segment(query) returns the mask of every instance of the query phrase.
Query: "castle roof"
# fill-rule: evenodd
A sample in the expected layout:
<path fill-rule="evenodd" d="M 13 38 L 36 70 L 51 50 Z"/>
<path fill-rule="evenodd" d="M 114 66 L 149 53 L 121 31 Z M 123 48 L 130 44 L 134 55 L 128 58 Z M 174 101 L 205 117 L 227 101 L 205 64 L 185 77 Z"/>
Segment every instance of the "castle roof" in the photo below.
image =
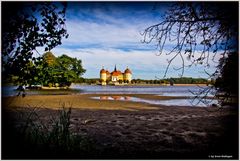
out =
<path fill-rule="evenodd" d="M 106 73 L 106 70 L 102 69 L 100 71 L 101 75 L 102 73 Z"/>
<path fill-rule="evenodd" d="M 115 72 L 114 70 L 111 74 L 113 75 L 111 76 L 117 76 L 122 75 L 122 72 L 118 70 L 117 70 Z"/>
<path fill-rule="evenodd" d="M 127 68 L 124 73 L 128 73 L 132 74 L 131 70 Z"/>
<path fill-rule="evenodd" d="M 100 71 L 100 74 L 107 74 L 107 75 L 111 74 L 113 76 L 118 76 L 124 74 L 128 74 L 126 73 L 132 74 L 131 70 L 127 67 L 127 68 L 124 72 L 123 74 L 120 70 L 117 70 L 116 68 L 116 64 L 114 70 L 114 71 L 110 73 L 107 69 L 106 71 L 103 67 Z"/>
<path fill-rule="evenodd" d="M 106 69 L 106 74 L 109 75 L 111 73 L 107 70 Z"/>

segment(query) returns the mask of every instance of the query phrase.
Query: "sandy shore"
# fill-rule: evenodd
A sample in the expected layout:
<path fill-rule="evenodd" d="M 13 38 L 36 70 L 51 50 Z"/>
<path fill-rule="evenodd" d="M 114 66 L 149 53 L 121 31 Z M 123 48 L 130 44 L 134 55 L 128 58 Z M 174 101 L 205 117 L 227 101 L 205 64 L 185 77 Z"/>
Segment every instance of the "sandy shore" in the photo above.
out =
<path fill-rule="evenodd" d="M 65 104 L 65 107 L 72 107 L 71 122 L 70 128 L 72 133 L 76 133 L 87 136 L 94 140 L 95 145 L 100 151 L 95 157 L 100 159 L 109 158 L 114 159 L 118 158 L 129 159 L 133 158 L 138 159 L 148 159 L 155 158 L 159 159 L 168 158 L 172 159 L 177 158 L 188 158 L 209 159 L 209 155 L 228 155 L 232 158 L 236 158 L 238 152 L 237 148 L 238 142 L 238 113 L 235 109 L 225 108 L 214 112 L 210 112 L 204 108 L 190 107 L 185 107 L 154 105 L 143 103 L 127 101 L 99 100 L 93 99 L 90 97 L 103 96 L 107 95 L 91 94 L 84 94 L 82 95 L 42 96 L 12 97 L 3 99 L 3 107 L 14 113 L 19 110 L 22 111 L 37 107 L 38 118 L 48 124 L 50 116 L 55 116 L 58 108 Z M 133 94 L 123 96 L 135 97 L 147 99 L 171 99 L 174 97 L 168 97 L 149 95 Z M 18 122 L 17 118 L 15 121 Z"/>
<path fill-rule="evenodd" d="M 35 107 L 44 108 L 57 109 L 61 108 L 61 106 L 65 105 L 66 107 L 70 107 L 78 109 L 89 109 L 116 110 L 132 110 L 153 109 L 157 109 L 159 108 L 155 106 L 150 104 L 138 102 L 133 102 L 131 101 L 131 97 L 133 97 L 151 100 L 161 100 L 181 98 L 187 98 L 185 97 L 181 97 L 161 96 L 149 94 L 120 94 L 122 95 L 116 94 L 78 94 L 76 95 L 27 95 L 29 96 L 23 98 L 21 97 L 6 97 L 3 101 L 5 106 L 12 108 L 27 107 Z M 107 97 L 111 97 L 116 100 L 107 100 L 106 96 Z M 101 100 L 93 99 L 93 97 L 97 97 L 101 98 Z M 122 97 L 126 99 L 124 101 L 120 100 Z"/>

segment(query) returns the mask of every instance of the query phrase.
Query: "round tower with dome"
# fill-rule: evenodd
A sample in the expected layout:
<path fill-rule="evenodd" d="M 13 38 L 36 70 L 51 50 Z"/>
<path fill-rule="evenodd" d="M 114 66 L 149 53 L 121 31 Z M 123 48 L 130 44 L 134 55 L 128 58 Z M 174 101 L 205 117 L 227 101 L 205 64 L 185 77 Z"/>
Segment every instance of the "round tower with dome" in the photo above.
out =
<path fill-rule="evenodd" d="M 100 71 L 100 80 L 102 84 L 102 85 L 106 85 L 107 75 L 107 73 L 105 69 L 104 70 L 104 66 Z"/>
<path fill-rule="evenodd" d="M 107 78 L 107 74 L 105 69 L 103 67 L 100 71 L 100 78 L 102 81 L 106 81 Z"/>
<path fill-rule="evenodd" d="M 127 67 L 127 68 L 124 72 L 124 78 L 126 82 L 131 82 L 132 78 L 132 74 L 131 70 Z"/>

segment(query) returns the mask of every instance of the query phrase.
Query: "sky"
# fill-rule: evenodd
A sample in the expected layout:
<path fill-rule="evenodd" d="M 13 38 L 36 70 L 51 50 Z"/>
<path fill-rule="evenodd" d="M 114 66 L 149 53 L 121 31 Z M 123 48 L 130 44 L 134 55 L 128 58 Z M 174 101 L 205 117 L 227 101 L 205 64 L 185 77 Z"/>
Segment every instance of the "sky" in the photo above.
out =
<path fill-rule="evenodd" d="M 127 67 L 133 72 L 133 79 L 148 79 L 163 78 L 168 63 L 167 61 L 170 57 L 163 54 L 157 57 L 158 51 L 155 43 L 146 44 L 141 42 L 144 39 L 140 33 L 146 28 L 161 21 L 164 14 L 168 9 L 171 4 L 164 2 L 155 3 L 153 2 L 86 2 L 73 2 L 68 4 L 66 16 L 66 26 L 69 34 L 69 38 L 62 41 L 62 45 L 57 47 L 52 50 L 55 56 L 59 56 L 63 54 L 80 59 L 82 60 L 82 64 L 86 71 L 83 77 L 88 78 L 99 78 L 99 72 L 103 67 L 111 72 L 116 65 L 119 70 L 124 71 Z M 205 66 L 195 66 L 185 70 L 184 77 L 207 78 L 207 76 L 204 72 Z M 166 77 L 178 77 L 181 72 L 173 69 L 182 66 L 180 59 L 177 57 L 173 62 L 171 67 L 170 67 Z M 210 72 L 214 71 L 217 64 L 213 64 L 206 70 Z M 168 49 L 164 49 L 166 53 Z"/>

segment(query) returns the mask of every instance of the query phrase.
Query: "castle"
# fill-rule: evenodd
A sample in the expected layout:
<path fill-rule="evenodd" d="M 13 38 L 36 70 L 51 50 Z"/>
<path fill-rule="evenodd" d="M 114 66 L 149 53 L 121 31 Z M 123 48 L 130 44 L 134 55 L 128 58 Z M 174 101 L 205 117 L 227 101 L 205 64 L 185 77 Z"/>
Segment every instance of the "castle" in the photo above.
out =
<path fill-rule="evenodd" d="M 132 79 L 132 74 L 131 70 L 127 68 L 124 72 L 123 74 L 121 71 L 120 71 L 116 69 L 116 64 L 114 70 L 114 71 L 110 73 L 107 69 L 106 71 L 103 67 L 100 71 L 100 80 L 102 85 L 105 85 L 110 82 L 114 84 L 115 85 L 126 83 L 130 83 Z"/>

